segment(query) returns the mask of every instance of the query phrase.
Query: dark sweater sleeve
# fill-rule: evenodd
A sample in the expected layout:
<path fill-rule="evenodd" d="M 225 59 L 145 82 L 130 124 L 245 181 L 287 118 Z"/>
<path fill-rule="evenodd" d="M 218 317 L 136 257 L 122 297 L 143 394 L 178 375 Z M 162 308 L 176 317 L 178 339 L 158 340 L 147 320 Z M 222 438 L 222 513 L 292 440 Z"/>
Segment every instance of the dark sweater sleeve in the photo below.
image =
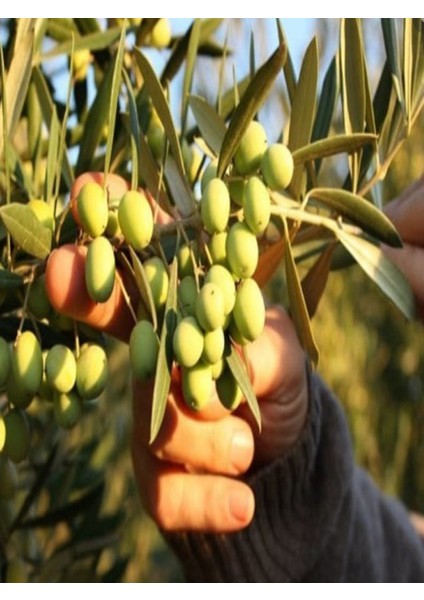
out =
<path fill-rule="evenodd" d="M 349 434 L 342 409 L 318 376 L 312 375 L 310 379 L 310 414 L 302 435 L 289 455 L 251 474 L 248 480 L 254 491 L 256 502 L 255 516 L 249 527 L 237 533 L 221 535 L 187 533 L 168 535 L 167 540 L 181 561 L 187 581 L 200 582 L 381 582 L 424 582 L 424 545 L 411 525 L 407 512 L 400 503 L 382 494 L 364 472 L 355 466 Z"/>

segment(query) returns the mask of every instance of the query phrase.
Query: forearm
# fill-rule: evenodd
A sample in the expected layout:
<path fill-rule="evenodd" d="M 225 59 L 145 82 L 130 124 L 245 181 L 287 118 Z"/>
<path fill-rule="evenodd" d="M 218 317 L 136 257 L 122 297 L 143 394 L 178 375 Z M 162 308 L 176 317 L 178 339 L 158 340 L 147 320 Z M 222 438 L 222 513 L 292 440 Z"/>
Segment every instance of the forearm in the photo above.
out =
<path fill-rule="evenodd" d="M 397 503 L 381 495 L 366 475 L 354 467 L 350 438 L 342 410 L 318 377 L 313 376 L 310 381 L 310 414 L 305 428 L 297 444 L 289 455 L 250 475 L 249 481 L 255 492 L 256 510 L 254 519 L 250 526 L 238 533 L 220 536 L 214 535 L 182 534 L 169 536 L 168 540 L 181 559 L 187 579 L 194 581 L 272 581 L 276 582 L 297 581 L 424 581 L 424 550 L 410 523 L 406 511 Z"/>

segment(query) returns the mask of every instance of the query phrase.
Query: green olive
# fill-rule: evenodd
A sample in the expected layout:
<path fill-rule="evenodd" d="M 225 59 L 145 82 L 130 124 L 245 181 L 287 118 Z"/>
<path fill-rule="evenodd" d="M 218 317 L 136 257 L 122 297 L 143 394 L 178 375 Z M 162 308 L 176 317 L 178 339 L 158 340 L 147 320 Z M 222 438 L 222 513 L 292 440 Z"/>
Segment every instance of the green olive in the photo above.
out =
<path fill-rule="evenodd" d="M 195 278 L 189 275 L 182 279 L 178 286 L 178 291 L 177 289 L 179 304 L 184 316 L 195 316 L 195 307 L 198 294 L 197 286 Z"/>
<path fill-rule="evenodd" d="M 220 376 L 216 381 L 216 387 L 219 398 L 224 407 L 230 410 L 234 410 L 238 407 L 242 400 L 243 396 L 242 392 L 231 370 L 226 366 Z"/>
<path fill-rule="evenodd" d="M 267 147 L 267 138 L 266 133 L 262 125 L 256 121 L 252 121 L 248 126 L 244 134 L 234 157 L 235 166 L 237 171 L 240 175 L 245 175 L 250 174 L 259 169 L 263 155 Z"/>
<path fill-rule="evenodd" d="M 152 377 L 155 373 L 159 350 L 159 340 L 151 322 L 147 320 L 141 320 L 136 324 L 131 333 L 129 345 L 130 361 L 132 371 L 135 377 L 143 381 Z"/>
<path fill-rule="evenodd" d="M 258 338 L 264 329 L 265 319 L 265 307 L 263 297 L 260 289 L 255 280 L 250 278 L 242 281 L 239 285 L 237 290 L 235 306 L 234 305 L 233 316 L 238 331 L 243 338 L 249 341 L 253 341 Z"/>
<path fill-rule="evenodd" d="M 257 240 L 255 235 L 245 223 L 237 222 L 229 230 L 226 243 L 227 258 L 231 271 L 236 278 L 247 278 L 252 276 L 256 269 L 259 258 L 259 249 Z"/>
<path fill-rule="evenodd" d="M 13 348 L 11 357 L 12 361 L 12 369 L 15 380 L 21 384 L 23 389 L 30 394 L 36 394 L 41 384 L 43 371 L 43 364 L 41 348 L 36 336 L 30 331 L 24 331 L 18 338 Z"/>
<path fill-rule="evenodd" d="M 292 154 L 285 144 L 277 143 L 269 146 L 262 159 L 261 165 L 261 169 L 265 182 L 270 189 L 274 190 L 282 190 L 287 188 L 293 176 L 294 164 Z"/>
<path fill-rule="evenodd" d="M 77 198 L 77 208 L 78 214 L 82 227 L 90 236 L 95 237 L 102 235 L 106 228 L 108 220 L 108 202 L 106 192 L 98 183 L 91 181 L 85 184 L 81 189 Z"/>
<path fill-rule="evenodd" d="M 45 284 L 45 274 L 43 273 L 32 282 L 28 295 L 28 307 L 33 315 L 38 319 L 42 320 L 49 317 L 52 311 L 52 307 L 47 294 Z"/>
<path fill-rule="evenodd" d="M 190 408 L 196 411 L 201 410 L 207 406 L 211 399 L 213 388 L 212 372 L 210 366 L 201 362 L 190 368 L 182 368 L 182 382 L 183 396 L 186 403 Z"/>
<path fill-rule="evenodd" d="M 73 353 L 67 346 L 60 344 L 56 344 L 47 353 L 45 364 L 45 371 L 47 383 L 54 389 L 59 392 L 64 393 L 70 392 L 74 386 L 76 379 L 76 361 Z"/>
<path fill-rule="evenodd" d="M 9 343 L 2 337 L 0 337 L 0 389 L 4 386 L 9 375 L 11 367 L 11 363 L 10 348 Z"/>
<path fill-rule="evenodd" d="M 21 462 L 27 457 L 30 444 L 30 434 L 28 422 L 24 410 L 15 409 L 9 410 L 4 417 L 5 433 L 5 440 L 3 448 L 3 453 L 15 463 Z"/>
<path fill-rule="evenodd" d="M 269 224 L 271 213 L 271 204 L 268 190 L 261 180 L 257 177 L 253 175 L 247 182 L 245 186 L 243 200 L 243 209 L 245 221 L 255 235 L 259 235 L 263 233 Z"/>
<path fill-rule="evenodd" d="M 218 328 L 211 331 L 205 332 L 204 337 L 204 346 L 202 355 L 202 359 L 206 362 L 212 365 L 216 364 L 222 358 L 224 351 L 225 343 L 225 339 L 224 332 L 222 328 Z"/>
<path fill-rule="evenodd" d="M 147 279 L 150 285 L 155 306 L 158 311 L 160 311 L 164 308 L 168 294 L 169 284 L 169 277 L 166 265 L 164 263 L 159 257 L 155 256 L 144 262 L 144 267 Z"/>
<path fill-rule="evenodd" d="M 105 302 L 111 295 L 114 287 L 115 279 L 115 258 L 113 248 L 108 239 L 100 235 L 92 241 L 88 247 L 85 265 L 85 278 L 87 290 L 90 297 L 96 302 Z"/>
<path fill-rule="evenodd" d="M 207 283 L 214 283 L 219 287 L 222 293 L 224 301 L 224 314 L 226 315 L 230 314 L 233 309 L 236 295 L 236 291 L 234 279 L 231 273 L 223 265 L 212 265 L 207 274 L 205 281 Z"/>
<path fill-rule="evenodd" d="M 226 231 L 214 234 L 210 238 L 208 245 L 208 248 L 214 265 L 215 264 L 219 264 L 226 267 L 228 266 L 227 258 L 226 253 L 226 248 L 227 232 Z"/>
<path fill-rule="evenodd" d="M 108 378 L 108 365 L 106 353 L 101 347 L 95 344 L 89 344 L 83 347 L 77 360 L 77 364 L 76 385 L 78 392 L 82 399 L 87 400 L 93 399 L 99 396 L 104 390 L 106 386 Z"/>
<path fill-rule="evenodd" d="M 173 338 L 173 347 L 175 358 L 180 365 L 186 367 L 193 367 L 199 360 L 202 354 L 204 346 L 204 336 L 202 330 L 194 317 L 189 316 L 182 319 L 178 324 L 175 330 Z"/>
<path fill-rule="evenodd" d="M 118 208 L 118 218 L 120 227 L 127 243 L 136 251 L 141 251 L 149 245 L 153 234 L 154 226 L 153 214 L 149 203 L 144 194 L 138 191 L 133 190 L 125 193 L 120 202 Z"/>
<path fill-rule="evenodd" d="M 59 425 L 65 429 L 70 429 L 76 425 L 82 414 L 82 400 L 78 394 L 74 391 L 71 391 L 67 393 L 62 393 L 56 392 L 54 396 L 53 406 L 55 418 L 58 425 Z"/>
<path fill-rule="evenodd" d="M 201 200 L 201 215 L 204 226 L 207 232 L 211 234 L 221 232 L 225 230 L 228 223 L 230 211 L 230 196 L 226 185 L 220 178 L 212 178 L 205 187 Z"/>
<path fill-rule="evenodd" d="M 211 331 L 220 327 L 223 327 L 225 320 L 225 306 L 224 297 L 219 286 L 214 283 L 205 283 L 200 291 L 196 301 L 196 318 L 204 331 Z"/>

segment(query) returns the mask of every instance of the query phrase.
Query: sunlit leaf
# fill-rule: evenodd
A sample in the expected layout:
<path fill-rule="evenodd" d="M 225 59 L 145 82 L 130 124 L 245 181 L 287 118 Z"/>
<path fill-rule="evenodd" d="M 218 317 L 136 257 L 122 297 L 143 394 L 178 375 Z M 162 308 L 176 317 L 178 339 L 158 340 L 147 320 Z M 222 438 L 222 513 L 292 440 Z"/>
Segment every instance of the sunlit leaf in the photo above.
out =
<path fill-rule="evenodd" d="M 132 165 L 131 188 L 136 189 L 141 183 L 139 176 L 139 168 L 141 151 L 140 142 L 142 135 L 139 123 L 136 100 L 130 79 L 126 70 L 122 71 L 128 94 L 129 120 L 129 125 L 131 145 Z"/>
<path fill-rule="evenodd" d="M 344 134 L 336 135 L 316 141 L 293 152 L 293 159 L 295 164 L 302 164 L 309 161 L 341 153 L 350 153 L 368 144 L 371 144 L 376 141 L 377 137 L 375 134 L 364 133 L 360 134 Z"/>
<path fill-rule="evenodd" d="M 157 317 L 155 305 L 150 285 L 143 265 L 139 258 L 131 246 L 128 246 L 131 258 L 135 279 L 139 293 L 146 308 L 149 312 L 154 329 L 157 330 Z"/>
<path fill-rule="evenodd" d="M 181 173 L 178 168 L 173 156 L 168 155 L 166 159 L 165 168 L 165 177 L 172 197 L 176 206 L 183 217 L 191 215 L 195 208 L 194 200 L 187 179 Z"/>
<path fill-rule="evenodd" d="M 196 63 L 198 49 L 200 37 L 201 23 L 201 19 L 195 19 L 191 31 L 187 50 L 186 65 L 184 75 L 182 97 L 181 131 L 182 131 L 183 136 L 185 132 L 188 107 L 188 101 L 192 86 L 192 82 Z"/>
<path fill-rule="evenodd" d="M 109 107 L 114 68 L 112 61 L 108 67 L 101 82 L 94 100 L 88 114 L 80 143 L 80 147 L 76 170 L 79 173 L 90 170 L 95 153 L 102 139 L 104 128 L 109 115 Z"/>
<path fill-rule="evenodd" d="M 401 69 L 400 52 L 400 47 L 396 27 L 396 19 L 382 18 L 381 22 L 383 33 L 384 42 L 388 64 L 390 71 L 393 83 L 399 103 L 403 104 L 403 94 Z"/>
<path fill-rule="evenodd" d="M 0 208 L 0 217 L 15 243 L 24 251 L 32 256 L 41 259 L 46 258 L 50 252 L 52 237 L 52 231 L 40 224 L 30 207 L 26 205 L 15 203 L 11 203 Z"/>
<path fill-rule="evenodd" d="M 403 45 L 403 75 L 404 95 L 405 107 L 408 124 L 410 124 L 411 111 L 412 107 L 413 72 L 413 62 L 414 58 L 412 53 L 413 51 L 412 43 L 413 23 L 411 18 L 404 18 Z"/>
<path fill-rule="evenodd" d="M 160 346 L 157 366 L 155 376 L 152 404 L 152 412 L 150 428 L 150 445 L 155 440 L 161 426 L 165 412 L 166 405 L 171 381 L 171 374 L 173 359 L 172 341 L 175 328 L 177 324 L 177 280 L 178 266 L 176 257 L 174 257 L 170 270 L 170 278 L 168 295 L 166 304 L 160 341 Z"/>
<path fill-rule="evenodd" d="M 301 285 L 293 257 L 288 229 L 285 220 L 285 245 L 284 260 L 291 316 L 292 316 L 300 342 L 313 364 L 317 364 L 319 356 L 318 350 L 313 335 L 307 308 Z"/>
<path fill-rule="evenodd" d="M 45 78 L 40 68 L 38 67 L 34 67 L 32 76 L 32 80 L 36 88 L 45 126 L 49 127 L 57 117 L 56 109 Z M 68 187 L 71 187 L 74 177 L 72 168 L 66 151 L 64 150 L 62 164 L 62 175 Z"/>
<path fill-rule="evenodd" d="M 6 125 L 3 120 L 3 111 L 0 109 L 0 139 L 2 142 L 4 135 L 5 130 L 8 137 L 12 139 L 21 115 L 31 77 L 34 35 L 34 30 L 38 19 L 27 18 L 29 19 L 22 18 L 18 20 L 12 60 L 7 74 L 5 91 L 8 107 Z M 4 149 L 3 144 L 0 142 L 0 158 L 2 157 Z"/>
<path fill-rule="evenodd" d="M 80 50 L 87 49 L 91 51 L 97 51 L 105 48 L 109 48 L 120 38 L 122 31 L 121 27 L 115 27 L 103 31 L 99 31 L 82 36 L 75 36 L 75 50 Z M 72 49 L 72 43 L 70 39 L 71 30 L 68 30 L 68 41 L 65 41 L 57 45 L 47 52 L 42 54 L 35 59 L 35 63 L 39 64 L 63 54 L 70 54 Z"/>
<path fill-rule="evenodd" d="M 338 89 L 338 65 L 336 55 L 332 60 L 326 72 L 323 82 L 314 124 L 311 140 L 314 141 L 327 137 L 331 125 Z M 317 165 L 317 171 L 319 166 Z"/>
<path fill-rule="evenodd" d="M 316 37 L 309 44 L 303 60 L 298 82 L 293 98 L 290 119 L 290 124 L 288 140 L 288 146 L 292 152 L 306 145 L 310 142 L 315 115 L 317 89 L 318 69 L 318 49 Z M 303 164 L 295 168 L 290 186 L 290 191 L 294 198 L 298 198 L 302 187 L 303 171 Z"/>
<path fill-rule="evenodd" d="M 49 144 L 47 158 L 46 179 L 45 177 L 44 197 L 47 203 L 52 196 L 54 184 L 56 176 L 59 151 L 60 128 L 55 109 L 52 114 L 52 118 L 49 130 Z"/>
<path fill-rule="evenodd" d="M 219 114 L 222 118 L 226 120 L 231 114 L 236 106 L 234 96 L 234 90 L 231 86 L 221 97 Z M 244 94 L 250 82 L 250 76 L 246 76 L 241 80 L 237 82 L 237 86 L 239 94 L 242 95 Z"/>
<path fill-rule="evenodd" d="M 238 384 L 254 417 L 260 432 L 261 428 L 261 417 L 258 402 L 250 380 L 248 374 L 246 367 L 238 352 L 231 346 L 229 353 L 226 357 L 226 362 Z"/>
<path fill-rule="evenodd" d="M 336 211 L 352 222 L 358 225 L 365 231 L 391 246 L 400 247 L 402 244 L 398 233 L 390 220 L 378 209 L 374 205 L 363 198 L 357 195 L 345 190 L 333 188 L 315 188 L 309 191 L 310 197 L 323 203 L 327 206 Z"/>
<path fill-rule="evenodd" d="M 104 170 L 105 176 L 104 181 L 106 181 L 109 170 L 114 136 L 115 130 L 116 114 L 118 103 L 118 99 L 121 87 L 122 76 L 121 76 L 125 46 L 125 38 L 126 28 L 122 27 L 120 40 L 115 60 L 109 102 L 108 129 L 108 135 L 106 149 Z"/>
<path fill-rule="evenodd" d="M 265 100 L 272 86 L 284 63 L 286 56 L 286 49 L 285 45 L 280 45 L 267 61 L 260 67 L 250 82 L 233 114 L 222 145 L 218 163 L 217 176 L 222 177 L 231 161 L 249 124 Z"/>
<path fill-rule="evenodd" d="M 144 83 L 152 100 L 154 107 L 163 126 L 173 154 L 177 167 L 183 175 L 185 172 L 180 145 L 172 117 L 169 105 L 164 93 L 163 87 L 158 79 L 154 69 L 149 61 L 146 57 L 139 49 L 135 48 L 134 54 L 137 64 L 144 79 Z"/>
<path fill-rule="evenodd" d="M 292 60 L 286 37 L 280 19 L 277 19 L 277 25 L 279 37 L 280 44 L 283 43 L 287 46 L 287 57 L 284 63 L 283 70 L 290 103 L 292 104 L 293 102 L 295 92 L 297 83 Z"/>
<path fill-rule="evenodd" d="M 225 123 L 214 109 L 202 98 L 198 96 L 190 96 L 189 103 L 202 136 L 204 140 L 215 154 L 215 156 L 219 154 L 226 131 Z"/>
<path fill-rule="evenodd" d="M 365 125 L 365 93 L 364 70 L 364 55 L 361 31 L 359 19 L 342 19 L 340 36 L 341 76 L 342 91 L 343 113 L 344 123 L 346 133 L 363 132 Z"/>
<path fill-rule="evenodd" d="M 414 298 L 408 282 L 399 270 L 383 253 L 380 248 L 366 240 L 340 229 L 337 233 L 337 237 L 366 273 L 396 305 L 408 319 L 413 319 L 416 311 Z"/>

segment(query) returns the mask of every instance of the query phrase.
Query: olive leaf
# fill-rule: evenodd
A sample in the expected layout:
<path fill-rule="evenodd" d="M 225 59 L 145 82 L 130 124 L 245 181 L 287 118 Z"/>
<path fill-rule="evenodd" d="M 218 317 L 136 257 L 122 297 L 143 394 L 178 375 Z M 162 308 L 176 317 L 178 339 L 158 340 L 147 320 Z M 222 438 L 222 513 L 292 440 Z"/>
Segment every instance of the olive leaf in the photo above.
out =
<path fill-rule="evenodd" d="M 378 137 L 374 134 L 366 133 L 360 134 L 345 134 L 335 135 L 328 138 L 318 140 L 296 150 L 292 154 L 295 165 L 345 152 L 350 153 L 368 144 L 374 143 Z"/>
<path fill-rule="evenodd" d="M 247 372 L 246 366 L 233 345 L 232 344 L 230 350 L 225 359 L 227 364 L 242 392 L 254 417 L 260 432 L 261 428 L 261 417 L 259 405 L 257 399 Z"/>
<path fill-rule="evenodd" d="M 123 64 L 123 59 L 125 47 L 125 40 L 126 28 L 123 26 L 121 33 L 120 41 L 116 55 L 114 65 L 109 102 L 108 125 L 108 134 L 106 148 L 104 170 L 104 182 L 106 182 L 109 171 L 115 129 L 116 115 L 121 84 L 121 75 Z"/>
<path fill-rule="evenodd" d="M 285 240 L 285 244 L 284 261 L 291 315 L 293 319 L 300 342 L 313 364 L 317 364 L 319 357 L 318 349 L 312 331 L 306 303 L 293 256 L 287 223 L 284 218 Z"/>
<path fill-rule="evenodd" d="M 415 300 L 410 287 L 402 272 L 385 256 L 380 248 L 367 240 L 340 229 L 335 232 L 338 238 L 343 245 L 354 258 L 364 271 L 395 304 L 408 319 L 414 319 L 416 312 Z"/>
<path fill-rule="evenodd" d="M 226 131 L 225 123 L 213 107 L 208 104 L 206 100 L 198 96 L 191 95 L 189 98 L 189 104 L 193 113 L 203 139 L 215 155 L 219 155 L 225 135 Z"/>
<path fill-rule="evenodd" d="M 186 129 L 186 123 L 189 103 L 188 105 L 189 94 L 191 90 L 199 43 L 200 39 L 201 23 L 201 19 L 195 19 L 191 28 L 190 36 L 187 49 L 186 66 L 184 74 L 182 97 L 181 120 L 181 130 L 183 136 Z"/>
<path fill-rule="evenodd" d="M 173 358 L 172 342 L 173 336 L 177 323 L 177 279 L 178 267 L 177 258 L 174 257 L 170 270 L 169 290 L 166 304 L 160 340 L 160 345 L 157 365 L 154 382 L 152 405 L 152 411 L 150 429 L 150 437 L 149 444 L 153 443 L 160 429 L 165 412 L 166 404 L 170 387 Z"/>
<path fill-rule="evenodd" d="M 232 117 L 223 141 L 218 163 L 217 176 L 222 177 L 231 161 L 249 124 L 265 100 L 276 78 L 285 62 L 286 54 L 286 46 L 282 43 L 274 52 L 268 60 L 260 67 L 248 85 Z"/>
<path fill-rule="evenodd" d="M 18 246 L 25 252 L 39 259 L 46 259 L 50 252 L 52 239 L 52 232 L 40 223 L 29 206 L 16 203 L 11 203 L 0 208 L 0 217 L 15 243 Z"/>
<path fill-rule="evenodd" d="M 158 323 L 157 319 L 157 315 L 154 301 L 151 289 L 143 264 L 131 246 L 128 246 L 130 254 L 135 278 L 138 290 L 145 306 L 149 311 L 154 329 L 156 332 Z"/>
<path fill-rule="evenodd" d="M 377 208 L 371 203 L 359 196 L 348 191 L 334 188 L 314 188 L 307 193 L 309 197 L 319 201 L 347 218 L 354 223 L 358 225 L 365 231 L 391 246 L 398 247 L 402 246 L 402 242 L 396 229 L 390 220 Z"/>

